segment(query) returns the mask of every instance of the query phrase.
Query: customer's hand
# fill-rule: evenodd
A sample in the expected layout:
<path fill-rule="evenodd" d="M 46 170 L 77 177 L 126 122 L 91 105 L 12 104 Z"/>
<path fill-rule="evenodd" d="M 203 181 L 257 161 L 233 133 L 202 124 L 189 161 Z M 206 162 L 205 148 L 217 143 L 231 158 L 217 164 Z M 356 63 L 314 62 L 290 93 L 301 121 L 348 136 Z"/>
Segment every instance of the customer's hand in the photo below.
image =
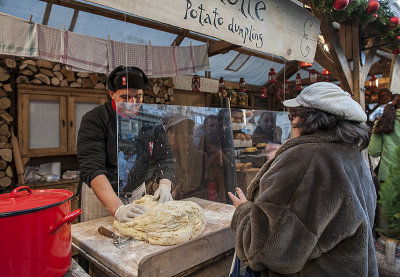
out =
<path fill-rule="evenodd" d="M 136 217 L 142 215 L 146 210 L 143 206 L 136 204 L 130 203 L 132 204 L 125 205 L 121 205 L 117 210 L 115 213 L 114 217 L 121 222 L 127 222 L 132 220 Z"/>
<path fill-rule="evenodd" d="M 236 188 L 236 192 L 238 196 L 239 197 L 237 197 L 230 192 L 228 192 L 228 195 L 231 199 L 236 209 L 239 205 L 240 205 L 248 201 L 242 190 L 240 188 Z"/>
<path fill-rule="evenodd" d="M 159 199 L 159 202 L 162 203 L 173 200 L 171 193 L 171 188 L 172 184 L 170 180 L 166 179 L 161 179 L 159 184 L 159 188 L 156 190 L 154 195 L 155 199 Z"/>

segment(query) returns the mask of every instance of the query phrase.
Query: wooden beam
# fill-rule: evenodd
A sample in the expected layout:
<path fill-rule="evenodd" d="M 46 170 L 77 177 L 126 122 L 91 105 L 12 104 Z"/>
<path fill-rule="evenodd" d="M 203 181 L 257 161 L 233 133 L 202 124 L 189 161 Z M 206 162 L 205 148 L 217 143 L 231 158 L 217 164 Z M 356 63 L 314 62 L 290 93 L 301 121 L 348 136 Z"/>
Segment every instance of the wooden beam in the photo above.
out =
<path fill-rule="evenodd" d="M 344 53 L 341 47 L 339 40 L 333 27 L 332 22 L 328 16 L 320 14 L 319 12 L 314 10 L 315 14 L 318 14 L 321 21 L 321 31 L 328 45 L 329 50 L 337 69 L 336 71 L 338 76 L 337 76 L 341 83 L 343 89 L 348 91 L 352 94 L 353 84 L 353 75 L 350 66 Z"/>
<path fill-rule="evenodd" d="M 378 37 L 370 38 L 367 44 L 367 48 L 372 47 L 374 47 L 366 51 L 365 56 L 366 54 L 365 63 L 363 67 L 364 79 L 367 79 L 368 74 L 372 66 L 374 58 L 376 54 L 377 50 L 378 49 L 373 46 L 375 46 L 379 43 L 380 39 Z"/>
<path fill-rule="evenodd" d="M 49 1 L 46 5 L 46 6 L 42 22 L 43 25 L 47 25 L 48 23 L 49 18 L 52 8 L 52 3 L 50 2 Z"/>
<path fill-rule="evenodd" d="M 110 18 L 118 20 L 125 22 L 126 17 L 126 22 L 158 30 L 178 35 L 182 33 L 182 29 L 177 27 L 135 16 L 93 5 L 73 0 L 39 0 L 44 2 L 51 3 L 85 12 Z M 285 62 L 280 58 L 271 56 L 271 55 L 254 50 L 250 50 L 239 46 L 240 47 L 235 50 L 241 53 L 261 58 L 261 59 L 270 60 L 279 63 Z M 199 41 L 207 43 L 215 42 L 220 40 L 215 39 L 202 35 L 192 32 L 188 32 L 187 37 Z"/>
<path fill-rule="evenodd" d="M 210 43 L 208 49 L 208 56 L 210 57 L 219 54 L 223 54 L 229 52 L 230 50 L 234 50 L 240 47 L 240 46 L 232 44 L 228 42 L 224 41 L 220 40 L 222 41 L 212 42 Z"/>
<path fill-rule="evenodd" d="M 275 63 L 285 64 L 285 60 L 279 57 L 263 53 L 258 51 L 246 49 L 247 48 L 239 48 L 235 50 L 241 53 L 241 54 L 245 54 L 256 57 L 274 62 Z"/>
<path fill-rule="evenodd" d="M 348 61 L 353 59 L 353 46 L 352 44 L 353 40 L 352 38 L 353 36 L 352 21 L 345 21 L 340 24 L 339 34 L 339 38 L 340 44 L 345 55 Z"/>
<path fill-rule="evenodd" d="M 69 29 L 70 32 L 73 32 L 78 16 L 79 12 L 79 10 L 75 9 L 73 15 L 73 17 L 72 17 Z"/>
<path fill-rule="evenodd" d="M 336 66 L 329 52 L 325 51 L 323 48 L 323 44 L 319 42 L 318 41 L 317 45 L 315 58 L 314 58 L 316 62 L 322 66 L 330 72 L 336 78 L 338 78 L 338 74 L 336 71 Z"/>
<path fill-rule="evenodd" d="M 187 29 L 183 29 L 182 33 L 178 35 L 177 36 L 171 45 L 172 46 L 179 46 L 182 42 L 186 36 L 189 32 Z"/>
<path fill-rule="evenodd" d="M 381 61 L 379 61 L 372 65 L 368 73 L 366 73 L 366 79 L 372 74 L 378 75 L 380 74 L 385 75 L 390 74 L 390 69 L 391 61 L 388 62 L 380 60 Z"/>

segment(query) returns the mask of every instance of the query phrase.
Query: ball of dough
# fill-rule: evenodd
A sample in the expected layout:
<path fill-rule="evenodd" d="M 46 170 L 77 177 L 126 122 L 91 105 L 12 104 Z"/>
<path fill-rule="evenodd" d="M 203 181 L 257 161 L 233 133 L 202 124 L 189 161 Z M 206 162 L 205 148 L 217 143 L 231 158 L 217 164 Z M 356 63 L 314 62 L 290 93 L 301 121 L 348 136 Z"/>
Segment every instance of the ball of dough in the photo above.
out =
<path fill-rule="evenodd" d="M 120 230 L 118 220 L 114 220 L 114 228 L 120 231 L 122 236 L 128 236 L 157 245 L 174 245 L 189 240 L 198 236 L 205 230 L 205 224 L 204 213 L 201 207 L 197 204 L 191 201 L 171 201 L 163 203 L 156 201 L 150 196 L 145 195 L 142 199 L 133 202 L 142 205 L 146 207 L 146 212 L 132 221 L 120 224 Z"/>

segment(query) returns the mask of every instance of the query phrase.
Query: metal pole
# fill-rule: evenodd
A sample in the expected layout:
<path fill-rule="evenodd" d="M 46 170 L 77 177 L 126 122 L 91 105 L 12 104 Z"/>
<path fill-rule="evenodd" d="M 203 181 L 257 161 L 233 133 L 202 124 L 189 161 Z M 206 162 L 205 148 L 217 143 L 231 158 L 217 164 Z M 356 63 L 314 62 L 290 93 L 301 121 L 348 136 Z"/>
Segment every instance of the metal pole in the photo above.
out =
<path fill-rule="evenodd" d="M 222 100 L 222 105 L 223 109 L 221 111 L 222 119 L 221 117 L 223 127 L 221 143 L 223 162 L 223 167 L 224 177 L 226 192 L 230 192 L 235 194 L 235 189 L 237 186 L 237 181 L 235 160 L 233 138 L 231 123 L 231 117 L 230 102 L 228 97 L 224 97 Z M 232 204 L 232 201 L 226 193 L 226 202 Z"/>

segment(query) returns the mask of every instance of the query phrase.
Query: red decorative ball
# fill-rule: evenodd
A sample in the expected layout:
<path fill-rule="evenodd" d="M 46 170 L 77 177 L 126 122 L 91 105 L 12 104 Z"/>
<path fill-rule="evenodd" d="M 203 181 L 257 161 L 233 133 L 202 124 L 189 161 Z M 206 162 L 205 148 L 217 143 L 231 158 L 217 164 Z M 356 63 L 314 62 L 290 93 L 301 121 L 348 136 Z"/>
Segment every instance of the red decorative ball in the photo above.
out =
<path fill-rule="evenodd" d="M 396 55 L 400 54 L 400 50 L 398 47 L 397 49 L 395 49 L 391 52 Z"/>
<path fill-rule="evenodd" d="M 398 37 L 397 35 L 397 40 L 400 40 L 400 34 Z"/>
<path fill-rule="evenodd" d="M 349 4 L 350 3 L 349 0 L 334 0 L 333 3 L 333 8 L 336 10 L 342 10 L 346 8 Z"/>
<path fill-rule="evenodd" d="M 380 6 L 380 4 L 378 0 L 369 0 L 368 5 L 366 11 L 367 12 L 365 13 L 372 14 L 376 13 Z"/>
<path fill-rule="evenodd" d="M 378 17 L 378 15 L 374 13 L 373 16 L 376 20 Z"/>
<path fill-rule="evenodd" d="M 394 28 L 398 26 L 400 22 L 399 18 L 395 16 L 393 16 L 389 19 L 388 26 L 390 28 Z"/>

